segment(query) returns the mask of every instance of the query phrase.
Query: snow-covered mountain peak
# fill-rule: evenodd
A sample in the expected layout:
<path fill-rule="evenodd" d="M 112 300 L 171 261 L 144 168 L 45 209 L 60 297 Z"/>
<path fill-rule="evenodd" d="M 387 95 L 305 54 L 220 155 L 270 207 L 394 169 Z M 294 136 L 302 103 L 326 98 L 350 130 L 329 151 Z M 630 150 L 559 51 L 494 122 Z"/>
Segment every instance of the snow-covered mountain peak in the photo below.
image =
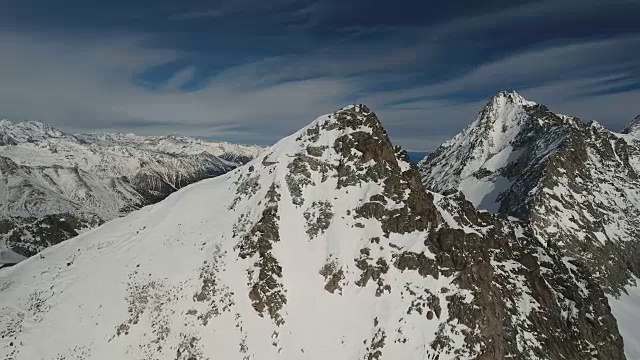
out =
<path fill-rule="evenodd" d="M 633 119 L 623 130 L 622 133 L 632 135 L 638 138 L 640 138 L 640 115 L 639 115 Z"/>
<path fill-rule="evenodd" d="M 596 281 L 605 289 L 623 335 L 629 359 L 640 358 L 640 344 L 638 337 L 640 298 L 640 178 L 640 117 L 636 118 L 621 134 L 611 132 L 595 121 L 586 123 L 577 118 L 551 113 L 542 105 L 516 110 L 509 117 L 514 120 L 527 118 L 514 136 L 509 136 L 503 151 L 493 155 L 487 149 L 488 137 L 479 135 L 478 120 L 471 127 L 447 142 L 419 165 L 425 187 L 439 192 L 450 189 L 459 190 L 477 207 L 521 219 L 540 241 L 585 264 Z M 503 109 L 501 101 L 495 101 L 499 109 Z"/>
<path fill-rule="evenodd" d="M 494 185 L 478 185 L 475 181 L 463 183 L 464 179 L 477 175 L 481 178 L 486 174 L 503 168 L 519 154 L 513 150 L 515 143 L 521 140 L 520 134 L 524 128 L 546 128 L 558 123 L 574 121 L 569 117 L 562 117 L 549 112 L 547 108 L 525 99 L 515 92 L 502 91 L 492 98 L 479 113 L 475 121 L 449 141 L 444 143 L 418 165 L 423 169 L 428 168 L 427 173 L 423 171 L 423 176 L 439 180 L 430 184 L 432 190 L 442 192 L 453 189 L 460 189 L 474 205 L 486 210 L 497 211 L 496 197 L 500 192 Z"/>
<path fill-rule="evenodd" d="M 420 165 L 422 178 L 426 187 L 436 191 L 459 190 L 479 208 L 514 216 L 531 223 L 534 230 L 545 241 L 556 243 L 566 248 L 568 253 L 583 260 L 612 294 L 619 294 L 640 275 L 640 267 L 637 263 L 640 234 L 640 181 L 640 145 L 631 136 L 613 133 L 595 121 L 586 123 L 575 117 L 555 114 L 543 106 L 513 106 L 512 111 L 500 112 L 510 108 L 497 101 L 499 112 L 489 105 L 471 127 L 444 144 Z M 482 132 L 478 124 L 485 119 L 499 123 L 518 124 L 498 137 L 494 129 Z M 631 133 L 640 126 L 637 118 L 624 132 Z M 496 148 L 490 145 L 501 144 Z"/>
<path fill-rule="evenodd" d="M 499 143 L 495 146 L 499 147 L 500 140 L 508 136 L 519 129 L 529 118 L 526 114 L 527 110 L 537 105 L 536 103 L 525 99 L 514 91 L 501 91 L 488 102 L 479 114 L 475 122 L 468 127 L 469 131 L 480 132 L 487 140 Z"/>
<path fill-rule="evenodd" d="M 364 105 L 351 105 L 340 109 L 333 113 L 321 116 L 294 134 L 281 140 L 272 147 L 270 151 L 287 152 L 305 150 L 311 155 L 323 153 L 325 148 L 336 147 L 344 148 L 343 155 L 347 158 L 354 159 L 357 152 L 365 153 L 377 151 L 376 155 L 365 155 L 369 161 L 375 156 L 379 156 L 383 153 L 393 152 L 393 146 L 389 140 L 387 134 L 377 116 Z M 346 142 L 349 137 L 348 143 L 341 146 L 341 142 Z M 395 159 L 395 155 L 388 158 Z"/>
<path fill-rule="evenodd" d="M 254 161 L 260 161 L 261 165 L 277 163 L 286 165 L 287 184 L 292 192 L 292 199 L 295 204 L 301 204 L 305 202 L 302 190 L 309 174 L 322 177 L 322 182 L 328 181 L 338 189 L 366 183 L 380 181 L 386 178 L 401 176 L 403 172 L 411 170 L 406 153 L 394 147 L 377 116 L 364 105 L 344 107 L 334 113 L 321 116 L 306 127 L 275 144 L 263 158 Z M 327 179 L 330 170 L 335 170 L 333 180 Z"/>
<path fill-rule="evenodd" d="M 520 128 L 532 118 L 529 113 L 537 104 L 524 98 L 514 91 L 502 91 L 495 96 L 489 101 L 478 115 L 476 120 L 472 123 L 461 133 L 448 143 L 453 143 L 462 138 L 473 138 L 473 140 L 482 142 L 484 147 L 485 155 L 489 156 L 502 150 L 513 137 L 519 132 Z"/>
<path fill-rule="evenodd" d="M 26 121 L 14 123 L 4 118 L 0 123 L 0 136 L 3 138 L 0 141 L 0 146 L 6 144 L 11 145 L 16 143 L 31 142 L 39 142 L 54 138 L 65 138 L 68 140 L 74 141 L 73 137 L 57 129 L 50 125 L 36 121 Z"/>
<path fill-rule="evenodd" d="M 501 91 L 491 99 L 489 103 L 501 104 L 505 104 L 509 103 L 514 105 L 527 106 L 533 106 L 537 105 L 535 102 L 527 100 L 515 91 Z"/>

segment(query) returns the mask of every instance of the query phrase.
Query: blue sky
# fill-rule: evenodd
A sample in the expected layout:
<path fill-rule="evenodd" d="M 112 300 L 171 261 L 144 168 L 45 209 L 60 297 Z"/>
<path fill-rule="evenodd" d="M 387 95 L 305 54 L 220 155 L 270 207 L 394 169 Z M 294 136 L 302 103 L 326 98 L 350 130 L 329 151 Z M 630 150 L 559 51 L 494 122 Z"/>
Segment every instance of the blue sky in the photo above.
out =
<path fill-rule="evenodd" d="M 366 104 L 379 114 L 395 142 L 411 150 L 431 150 L 470 123 L 487 100 L 499 90 L 511 89 L 558 112 L 598 121 L 617 131 L 640 112 L 640 0 L 438 1 L 343 1 L 251 0 L 227 1 L 156 1 L 0 0 L 0 115 L 15 120 L 40 120 L 70 131 L 115 131 L 155 134 L 177 133 L 235 142 L 269 144 L 309 123 L 313 118 L 355 101 Z"/>

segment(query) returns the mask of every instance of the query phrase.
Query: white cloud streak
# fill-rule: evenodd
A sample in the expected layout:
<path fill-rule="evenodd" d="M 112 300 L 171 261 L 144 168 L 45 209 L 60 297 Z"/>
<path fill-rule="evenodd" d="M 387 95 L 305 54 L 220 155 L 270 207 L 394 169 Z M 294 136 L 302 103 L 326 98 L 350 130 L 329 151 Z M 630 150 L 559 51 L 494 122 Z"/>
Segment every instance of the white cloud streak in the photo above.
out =
<path fill-rule="evenodd" d="M 185 54 L 176 50 L 158 50 L 141 46 L 145 37 L 128 35 L 97 39 L 70 39 L 0 32 L 0 115 L 17 120 L 41 120 L 71 131 L 130 131 L 146 134 L 177 133 L 242 142 L 270 143 L 300 128 L 319 115 L 333 110 L 351 101 L 355 94 L 365 94 L 357 101 L 366 103 L 379 113 L 397 143 L 413 150 L 431 150 L 471 122 L 487 99 L 460 101 L 460 97 L 470 92 L 488 97 L 503 88 L 514 88 L 533 100 L 548 105 L 552 110 L 599 121 L 616 130 L 639 112 L 635 104 L 640 103 L 637 91 L 598 95 L 583 95 L 589 92 L 638 83 L 638 65 L 628 54 L 640 52 L 640 36 L 532 47 L 526 51 L 483 64 L 454 78 L 430 85 L 389 89 L 378 86 L 390 79 L 406 84 L 419 64 L 428 72 L 430 53 L 435 50 L 432 44 L 406 45 L 400 49 L 393 43 L 384 40 L 375 46 L 369 45 L 321 48 L 295 57 L 289 56 L 273 57 L 224 69 L 195 91 L 182 92 L 181 87 L 199 74 L 194 64 L 177 71 L 163 86 L 148 88 L 134 82 L 134 77 L 151 66 L 181 59 Z"/>
<path fill-rule="evenodd" d="M 201 89 L 190 92 L 179 91 L 179 87 L 193 76 L 193 68 L 187 68 L 175 74 L 163 88 L 151 89 L 135 85 L 132 78 L 152 64 L 159 64 L 178 59 L 181 54 L 177 51 L 160 51 L 141 47 L 139 38 L 122 38 L 106 41 L 80 41 L 75 43 L 63 42 L 58 39 L 35 39 L 21 34 L 2 34 L 0 38 L 0 53 L 9 54 L 0 58 L 0 115 L 15 119 L 41 120 L 71 131 L 111 130 L 130 131 L 125 125 L 129 119 L 135 131 L 153 134 L 172 132 L 193 135 L 227 138 L 232 136 L 247 141 L 273 141 L 307 123 L 314 117 L 344 104 L 342 98 L 352 91 L 350 83 L 342 79 L 320 77 L 259 87 L 255 86 L 258 79 L 254 75 L 263 72 L 245 64 L 246 72 L 229 71 L 218 76 Z M 252 129 L 240 134 L 234 130 L 226 132 L 230 128 Z M 140 127 L 133 124 L 149 123 L 149 127 Z"/>
<path fill-rule="evenodd" d="M 167 20 L 174 21 L 194 20 L 199 19 L 211 19 L 220 17 L 225 15 L 224 11 L 217 9 L 209 9 L 207 10 L 193 11 L 189 11 L 181 13 L 174 14 L 169 16 Z"/>

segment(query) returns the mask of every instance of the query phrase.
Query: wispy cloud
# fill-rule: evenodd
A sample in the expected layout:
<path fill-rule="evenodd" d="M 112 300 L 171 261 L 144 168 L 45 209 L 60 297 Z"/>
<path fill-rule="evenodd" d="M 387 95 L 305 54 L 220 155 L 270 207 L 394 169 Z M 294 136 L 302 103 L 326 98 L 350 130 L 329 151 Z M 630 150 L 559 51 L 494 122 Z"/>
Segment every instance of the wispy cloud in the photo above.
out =
<path fill-rule="evenodd" d="M 131 79 L 149 64 L 173 61 L 182 54 L 177 51 L 159 51 L 141 46 L 141 42 L 127 38 L 112 41 L 108 43 L 80 42 L 72 44 L 51 39 L 36 40 L 32 37 L 14 34 L 10 36 L 5 34 L 0 41 L 0 51 L 11 55 L 0 58 L 0 113 L 14 119 L 42 120 L 72 131 L 112 130 L 127 131 L 133 130 L 150 134 L 168 132 L 211 137 L 229 138 L 224 129 L 231 123 L 240 125 L 249 124 L 260 137 L 251 138 L 253 132 L 238 136 L 242 140 L 254 142 L 272 142 L 304 125 L 314 117 L 343 105 L 347 95 L 353 91 L 349 82 L 343 79 L 318 77 L 295 81 L 285 81 L 267 86 L 255 87 L 260 78 L 253 75 L 262 71 L 245 64 L 246 73 L 231 70 L 216 77 L 199 90 L 186 92 L 180 90 L 180 85 L 192 76 L 194 70 L 186 69 L 175 74 L 164 87 L 154 90 L 138 86 Z M 135 120 L 129 128 L 126 124 L 129 119 Z M 140 124 L 144 122 L 149 125 L 143 129 Z"/>
<path fill-rule="evenodd" d="M 305 125 L 315 117 L 356 100 L 367 104 L 380 114 L 395 142 L 414 150 L 432 149 L 470 123 L 490 96 L 501 89 L 513 89 L 560 112 L 597 120 L 616 130 L 639 112 L 640 62 L 634 55 L 640 51 L 640 31 L 613 26 L 594 29 L 577 26 L 576 22 L 591 18 L 626 19 L 625 9 L 637 9 L 635 0 L 613 0 L 605 7 L 597 0 L 516 1 L 507 7 L 478 8 L 468 14 L 407 24 L 395 22 L 392 15 L 371 10 L 376 4 L 286 0 L 265 3 L 252 0 L 211 3 L 208 8 L 183 6 L 162 13 L 161 22 L 169 27 L 141 35 L 120 32 L 53 35 L 44 31 L 0 31 L 0 114 L 13 118 L 42 120 L 72 131 L 133 131 L 146 134 L 176 133 L 244 142 L 271 143 Z"/>
<path fill-rule="evenodd" d="M 415 49 L 408 48 L 407 53 L 388 54 L 385 49 L 353 48 L 341 54 L 332 49 L 310 52 L 301 57 L 276 57 L 230 67 L 214 76 L 197 90 L 183 91 L 182 86 L 196 75 L 196 67 L 188 66 L 174 73 L 163 86 L 152 89 L 138 86 L 132 79 L 151 64 L 161 64 L 179 59 L 186 54 L 175 50 L 158 50 L 145 47 L 141 37 L 125 37 L 104 42 L 80 41 L 73 43 L 50 38 L 42 39 L 18 34 L 0 36 L 0 52 L 8 55 L 0 58 L 0 113 L 9 117 L 43 120 L 73 131 L 114 130 L 156 134 L 170 132 L 248 142 L 269 143 L 303 126 L 317 115 L 332 111 L 359 96 L 358 101 L 367 103 L 382 116 L 392 136 L 402 145 L 417 150 L 433 148 L 469 123 L 489 96 L 502 88 L 516 88 L 534 100 L 547 104 L 557 111 L 597 119 L 613 128 L 619 127 L 637 111 L 638 92 L 622 91 L 617 93 L 587 94 L 584 89 L 601 90 L 636 81 L 639 73 L 625 56 L 626 51 L 640 47 L 640 38 L 630 37 L 562 45 L 530 50 L 487 63 L 459 76 L 426 86 L 406 87 L 406 80 Z M 393 79 L 404 78 L 403 86 L 387 88 L 388 78 L 379 71 L 394 72 Z M 616 106 L 605 106 L 607 101 Z"/>
<path fill-rule="evenodd" d="M 165 85 L 165 89 L 175 90 L 179 90 L 187 83 L 193 79 L 196 73 L 196 70 L 194 66 L 189 66 L 182 69 L 173 74 L 167 81 Z"/>
<path fill-rule="evenodd" d="M 168 17 L 168 20 L 175 21 L 180 21 L 202 19 L 208 19 L 217 18 L 226 14 L 221 9 L 207 9 L 209 10 L 189 11 L 183 12 L 181 13 L 173 14 Z"/>

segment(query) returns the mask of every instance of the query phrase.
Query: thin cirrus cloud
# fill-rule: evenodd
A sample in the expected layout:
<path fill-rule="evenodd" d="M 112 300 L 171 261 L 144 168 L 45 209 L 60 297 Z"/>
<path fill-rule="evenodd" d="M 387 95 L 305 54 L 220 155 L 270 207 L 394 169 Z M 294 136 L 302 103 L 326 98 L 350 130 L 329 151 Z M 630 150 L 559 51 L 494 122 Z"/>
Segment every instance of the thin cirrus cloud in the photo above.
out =
<path fill-rule="evenodd" d="M 414 150 L 431 150 L 471 122 L 487 99 L 501 89 L 515 89 L 532 100 L 548 105 L 553 110 L 599 121 L 617 131 L 640 111 L 635 104 L 639 103 L 640 63 L 634 56 L 640 49 L 640 29 L 634 28 L 621 11 L 638 7 L 628 0 L 613 0 L 605 9 L 596 1 L 526 1 L 507 8 L 497 7 L 449 19 L 411 20 L 412 24 L 368 24 L 359 11 L 345 15 L 345 8 L 330 3 L 278 1 L 280 17 L 250 27 L 246 26 L 274 9 L 247 1 L 237 4 L 219 4 L 203 10 L 175 9 L 168 17 L 172 32 L 156 28 L 113 31 L 102 29 L 93 36 L 70 31 L 60 34 L 24 29 L 0 29 L 0 104 L 0 117 L 46 121 L 69 131 L 131 131 L 143 134 L 177 133 L 249 143 L 269 144 L 301 127 L 319 115 L 354 101 L 364 102 L 380 114 L 395 142 Z M 598 32 L 587 26 L 589 17 L 600 19 Z M 381 20 L 381 13 L 363 14 Z M 518 37 L 529 38 L 525 43 L 518 42 Z M 572 30 L 557 33 L 564 26 Z M 192 34 L 195 40 L 180 35 Z"/>
<path fill-rule="evenodd" d="M 254 142 L 271 133 L 270 142 L 292 130 L 290 122 L 311 121 L 310 117 L 329 111 L 343 103 L 340 97 L 349 91 L 349 85 L 341 79 L 315 78 L 256 87 L 259 75 L 255 70 L 247 70 L 249 74 L 231 71 L 221 74 L 196 91 L 185 92 L 179 88 L 196 73 L 188 68 L 178 72 L 160 88 L 148 89 L 131 82 L 131 78 L 149 64 L 170 61 L 180 56 L 179 51 L 160 51 L 147 49 L 131 39 L 124 39 L 107 43 L 84 42 L 75 44 L 60 44 L 51 39 L 34 42 L 33 38 L 15 35 L 4 37 L 0 44 L 0 51 L 12 56 L 0 58 L 0 97 L 2 104 L 2 115 L 16 120 L 25 119 L 47 121 L 70 131 L 131 131 L 158 134 L 170 132 L 204 136 L 231 137 Z M 237 128 L 252 129 L 243 134 L 237 134 Z M 227 133 L 229 122 L 239 125 Z M 134 126 L 126 126 L 129 119 Z"/>
<path fill-rule="evenodd" d="M 188 11 L 180 13 L 170 15 L 167 20 L 178 21 L 190 20 L 199 19 L 206 19 L 217 18 L 226 14 L 223 11 L 218 9 L 207 9 L 209 10 L 192 11 Z"/>

